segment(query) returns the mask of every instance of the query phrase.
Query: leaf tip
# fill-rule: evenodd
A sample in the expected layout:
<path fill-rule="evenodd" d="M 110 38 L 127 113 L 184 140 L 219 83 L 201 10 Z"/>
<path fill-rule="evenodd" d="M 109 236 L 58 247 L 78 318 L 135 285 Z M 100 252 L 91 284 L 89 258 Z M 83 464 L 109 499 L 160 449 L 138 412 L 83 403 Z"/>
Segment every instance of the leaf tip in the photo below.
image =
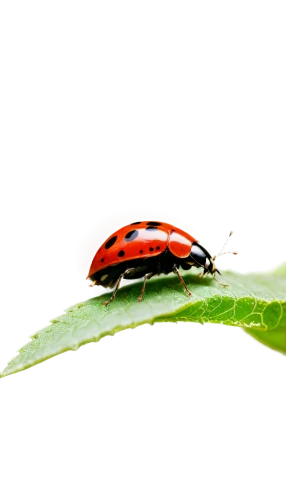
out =
<path fill-rule="evenodd" d="M 8 369 L 9 363 L 0 373 L 0 378 L 3 378 L 10 374 L 7 369 Z"/>

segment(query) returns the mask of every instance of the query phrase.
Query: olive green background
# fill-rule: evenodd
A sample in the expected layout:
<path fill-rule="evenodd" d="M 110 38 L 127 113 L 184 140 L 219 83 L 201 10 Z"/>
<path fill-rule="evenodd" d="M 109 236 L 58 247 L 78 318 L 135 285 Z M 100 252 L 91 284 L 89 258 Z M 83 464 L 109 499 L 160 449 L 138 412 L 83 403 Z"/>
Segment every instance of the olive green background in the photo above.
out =
<path fill-rule="evenodd" d="M 189 8 L 121 8 L 0 9 L 1 111 L 0 120 L 1 204 L 0 361 L 1 367 L 30 333 L 28 329 L 37 328 L 59 304 L 70 304 L 88 293 L 81 283 L 72 280 L 72 234 L 93 215 L 102 215 L 108 207 L 207 207 L 216 208 L 280 208 L 282 229 L 286 225 L 282 193 L 285 188 L 284 158 L 285 80 L 285 2 L 248 2 L 248 8 L 223 8 L 227 2 L 207 3 L 200 9 L 194 1 Z M 102 499 L 215 498 L 284 500 L 286 495 L 281 471 L 285 463 L 285 399 L 285 361 L 247 341 L 235 331 L 204 327 L 196 328 L 151 329 L 106 339 L 101 348 L 67 355 L 24 374 L 0 381 L 0 500 L 66 498 Z M 286 255 L 285 229 L 280 231 L 280 255 Z M 170 349 L 169 345 L 182 346 L 179 355 Z M 190 359 L 185 370 L 180 361 Z"/>

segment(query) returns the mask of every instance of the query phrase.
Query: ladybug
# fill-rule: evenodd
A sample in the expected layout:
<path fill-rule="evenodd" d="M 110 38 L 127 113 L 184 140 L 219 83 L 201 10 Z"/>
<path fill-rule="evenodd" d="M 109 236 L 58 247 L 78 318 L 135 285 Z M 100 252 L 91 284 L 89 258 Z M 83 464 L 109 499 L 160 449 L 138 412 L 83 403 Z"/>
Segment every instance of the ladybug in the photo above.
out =
<path fill-rule="evenodd" d="M 200 276 L 204 276 L 210 273 L 215 279 L 215 273 L 221 274 L 215 265 L 215 260 L 218 255 L 222 255 L 222 252 L 213 258 L 209 253 L 194 237 L 170 224 L 156 221 L 144 221 L 131 223 L 112 234 L 103 244 L 96 253 L 91 265 L 87 278 L 93 283 L 89 286 L 100 285 L 106 288 L 115 288 L 111 298 L 104 305 L 110 304 L 115 297 L 122 279 L 135 279 L 144 277 L 143 286 L 138 301 L 142 301 L 147 280 L 162 273 L 167 274 L 173 272 L 177 275 L 185 290 L 187 295 L 191 297 L 191 293 L 187 287 L 179 269 L 188 270 L 193 266 L 204 268 Z"/>

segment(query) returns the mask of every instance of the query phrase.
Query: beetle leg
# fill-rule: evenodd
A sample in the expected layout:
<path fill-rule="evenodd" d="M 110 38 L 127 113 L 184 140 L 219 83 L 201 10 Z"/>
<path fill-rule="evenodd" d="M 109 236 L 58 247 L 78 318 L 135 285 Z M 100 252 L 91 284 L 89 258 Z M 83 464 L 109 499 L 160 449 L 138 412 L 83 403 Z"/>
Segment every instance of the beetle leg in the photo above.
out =
<path fill-rule="evenodd" d="M 205 278 L 207 276 L 208 272 L 208 270 L 204 269 L 203 270 L 198 276 L 200 278 Z"/>
<path fill-rule="evenodd" d="M 224 284 L 218 281 L 214 274 L 213 273 L 213 277 L 217 283 L 221 286 L 227 288 L 225 287 L 229 287 L 229 285 L 228 284 Z"/>
<path fill-rule="evenodd" d="M 118 290 L 121 281 L 124 276 L 125 272 L 121 274 L 116 284 L 115 289 L 111 297 L 108 301 L 104 302 L 103 303 L 104 306 L 106 306 L 110 304 L 114 299 Z"/>
<path fill-rule="evenodd" d="M 141 302 L 143 298 L 145 290 L 146 284 L 147 279 L 149 279 L 153 276 L 154 276 L 155 273 L 151 272 L 151 273 L 145 275 L 144 278 L 142 289 L 140 294 L 137 300 L 139 301 L 137 302 Z"/>
<path fill-rule="evenodd" d="M 178 269 L 176 265 L 173 266 L 173 271 L 178 277 L 180 281 L 184 287 L 186 292 L 188 296 L 191 296 L 192 295 L 188 288 L 187 287 L 183 278 Z"/>
<path fill-rule="evenodd" d="M 120 275 L 115 287 L 114 291 L 111 297 L 108 301 L 107 301 L 102 304 L 106 306 L 108 305 L 114 300 L 120 285 L 120 283 L 122 279 L 126 275 L 138 270 L 138 268 L 130 268 L 126 270 Z"/>
<path fill-rule="evenodd" d="M 88 288 L 95 288 L 96 282 L 96 280 L 92 281 L 90 281 L 88 285 Z"/>

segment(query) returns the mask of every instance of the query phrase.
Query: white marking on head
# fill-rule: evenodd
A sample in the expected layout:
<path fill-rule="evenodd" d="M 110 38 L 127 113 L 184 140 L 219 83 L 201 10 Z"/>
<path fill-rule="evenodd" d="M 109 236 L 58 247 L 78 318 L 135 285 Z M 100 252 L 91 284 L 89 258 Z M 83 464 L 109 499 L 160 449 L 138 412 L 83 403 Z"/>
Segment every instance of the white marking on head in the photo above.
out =
<path fill-rule="evenodd" d="M 210 261 L 207 257 L 205 263 L 205 268 L 207 268 L 208 269 L 210 265 Z"/>
<path fill-rule="evenodd" d="M 108 276 L 108 274 L 104 274 L 106 275 L 101 276 L 100 281 L 104 281 Z"/>

